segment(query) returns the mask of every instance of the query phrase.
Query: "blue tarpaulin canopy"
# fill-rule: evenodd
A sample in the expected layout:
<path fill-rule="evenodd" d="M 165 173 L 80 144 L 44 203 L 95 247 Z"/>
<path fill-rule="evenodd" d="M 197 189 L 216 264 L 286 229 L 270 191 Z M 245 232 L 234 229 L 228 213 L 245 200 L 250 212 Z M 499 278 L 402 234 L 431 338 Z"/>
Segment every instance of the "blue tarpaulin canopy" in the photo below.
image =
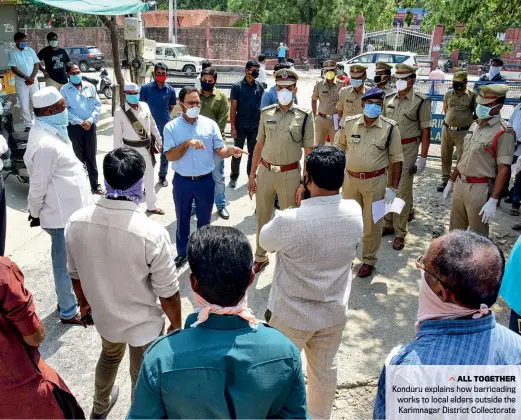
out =
<path fill-rule="evenodd" d="M 28 0 L 34 3 L 39 3 L 67 10 L 73 12 L 98 15 L 124 15 L 147 11 L 149 8 L 148 4 L 137 0 L 53 0 Z"/>

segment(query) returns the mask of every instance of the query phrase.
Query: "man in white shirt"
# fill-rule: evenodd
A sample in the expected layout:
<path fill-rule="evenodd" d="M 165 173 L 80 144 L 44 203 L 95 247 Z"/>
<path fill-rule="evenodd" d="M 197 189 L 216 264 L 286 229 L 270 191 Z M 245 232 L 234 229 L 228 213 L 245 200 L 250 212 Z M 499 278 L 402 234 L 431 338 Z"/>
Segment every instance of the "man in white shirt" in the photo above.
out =
<path fill-rule="evenodd" d="M 126 102 L 123 108 L 120 107 L 115 110 L 113 127 L 114 143 L 115 149 L 125 145 L 133 148 L 139 152 L 145 160 L 146 164 L 144 183 L 147 207 L 147 211 L 156 214 L 161 215 L 165 214 L 164 210 L 157 207 L 157 198 L 154 186 L 154 175 L 155 157 L 151 147 L 155 144 L 159 145 L 162 144 L 162 139 L 147 103 L 139 101 L 139 89 L 136 83 L 126 83 L 124 87 L 124 91 L 126 98 Z M 140 136 L 126 114 L 131 112 L 134 117 L 141 125 L 145 131 L 142 136 Z"/>
<path fill-rule="evenodd" d="M 52 264 L 61 321 L 68 324 L 80 324 L 76 299 L 73 292 L 71 280 L 67 272 L 67 259 L 65 247 L 64 229 L 69 216 L 77 210 L 93 203 L 86 170 L 74 153 L 71 142 L 67 133 L 68 115 L 66 101 L 55 87 L 46 87 L 34 94 L 33 99 L 34 112 L 36 119 L 35 125 L 30 132 L 24 159 L 30 179 L 28 199 L 29 219 L 31 227 L 40 226 L 51 236 L 52 246 Z"/>
<path fill-rule="evenodd" d="M 32 120 L 30 106 L 34 93 L 38 91 L 38 82 L 36 77 L 39 67 L 40 60 L 33 49 L 27 46 L 27 39 L 25 34 L 18 32 L 14 36 L 15 48 L 8 52 L 8 64 L 15 75 L 15 84 L 17 97 L 22 111 L 26 132 L 30 130 L 32 125 Z"/>
<path fill-rule="evenodd" d="M 258 61 L 260 65 L 259 71 L 259 75 L 257 79 L 258 83 L 259 82 L 263 85 L 264 89 L 267 89 L 266 76 L 267 76 L 266 69 L 266 56 L 262 54 L 258 56 Z"/>
<path fill-rule="evenodd" d="M 107 197 L 99 199 L 97 204 L 79 210 L 70 217 L 65 233 L 68 259 L 68 268 L 80 306 L 82 318 L 89 322 L 89 312 L 102 340 L 102 349 L 96 370 L 94 403 L 91 418 L 105 418 L 117 400 L 118 387 L 114 385 L 119 365 L 129 344 L 130 372 L 133 392 L 145 350 L 164 330 L 164 312 L 170 321 L 169 332 L 181 327 L 181 305 L 178 282 L 168 231 L 139 211 L 139 206 L 143 193 L 143 181 L 146 165 L 141 153 L 130 147 L 121 147 L 110 152 L 104 158 L 103 169 Z"/>
<path fill-rule="evenodd" d="M 304 349 L 306 355 L 308 384 L 307 391 L 308 412 L 311 418 L 326 419 L 330 417 L 335 396 L 337 380 L 336 358 L 347 317 L 347 310 L 352 278 L 351 267 L 364 230 L 361 206 L 355 200 L 343 200 L 339 192 L 344 180 L 345 154 L 337 147 L 318 147 L 306 157 L 306 168 L 303 199 L 300 207 L 279 212 L 261 231 L 259 241 L 261 246 L 269 252 L 276 252 L 276 265 L 265 318 L 270 325 L 284 333 L 300 350 Z"/>

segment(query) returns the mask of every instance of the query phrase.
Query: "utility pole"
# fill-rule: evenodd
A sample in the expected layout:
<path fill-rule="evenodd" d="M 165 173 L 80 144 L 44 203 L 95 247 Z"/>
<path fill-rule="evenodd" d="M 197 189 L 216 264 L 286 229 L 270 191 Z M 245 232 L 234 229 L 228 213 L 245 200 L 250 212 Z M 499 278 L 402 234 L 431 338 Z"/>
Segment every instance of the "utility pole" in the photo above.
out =
<path fill-rule="evenodd" d="M 168 42 L 173 44 L 173 0 L 169 0 L 168 19 Z"/>
<path fill-rule="evenodd" d="M 177 26 L 178 28 L 177 19 L 177 0 L 174 0 L 174 19 L 175 37 L 175 43 L 178 43 L 178 39 Z"/>

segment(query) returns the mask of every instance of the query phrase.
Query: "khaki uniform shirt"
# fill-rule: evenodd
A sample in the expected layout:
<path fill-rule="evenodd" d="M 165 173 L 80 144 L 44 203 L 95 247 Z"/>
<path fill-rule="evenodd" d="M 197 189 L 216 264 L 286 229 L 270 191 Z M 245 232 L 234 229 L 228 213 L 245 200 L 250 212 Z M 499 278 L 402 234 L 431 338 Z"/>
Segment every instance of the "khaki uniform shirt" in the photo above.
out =
<path fill-rule="evenodd" d="M 272 105 L 262 109 L 260 120 L 257 142 L 263 143 L 262 158 L 269 163 L 275 165 L 286 165 L 300 161 L 302 154 L 302 148 L 310 148 L 314 146 L 314 125 L 312 116 L 306 111 L 296 106 L 285 112 L 281 111 L 278 105 Z M 303 125 L 307 115 L 306 125 L 303 132 Z"/>
<path fill-rule="evenodd" d="M 447 125 L 457 127 L 467 127 L 471 125 L 473 121 L 473 114 L 476 107 L 476 94 L 468 89 L 466 91 L 459 95 L 451 88 L 444 96 L 444 107 L 446 111 L 445 121 Z"/>
<path fill-rule="evenodd" d="M 312 100 L 319 100 L 318 108 L 318 112 L 328 115 L 337 114 L 336 106 L 339 98 L 339 91 L 341 90 L 341 86 L 342 82 L 336 79 L 330 86 L 325 79 L 317 81 L 315 85 L 312 96 Z"/>
<path fill-rule="evenodd" d="M 399 98 L 396 92 L 385 98 L 384 115 L 389 118 L 397 122 L 402 139 L 404 139 L 421 136 L 421 129 L 427 128 L 431 127 L 431 101 L 427 96 L 412 89 L 403 98 Z"/>
<path fill-rule="evenodd" d="M 346 117 L 344 128 L 343 128 L 339 136 L 335 145 L 346 152 L 347 169 L 354 172 L 373 172 L 387 167 L 391 164 L 404 161 L 402 150 L 400 133 L 395 121 L 389 119 L 381 116 L 375 120 L 371 126 L 367 127 L 365 125 L 364 115 Z M 391 127 L 392 129 L 391 138 L 388 148 L 387 143 Z"/>
<path fill-rule="evenodd" d="M 388 83 L 380 90 L 383 90 L 385 94 L 385 96 L 387 96 L 391 94 L 396 92 L 396 89 L 392 88 L 390 84 Z"/>
<path fill-rule="evenodd" d="M 338 111 L 343 110 L 342 120 L 340 124 L 343 126 L 345 120 L 347 116 L 350 116 L 362 114 L 363 110 L 362 103 L 362 96 L 366 93 L 367 89 L 366 85 L 364 84 L 361 91 L 358 93 L 355 91 L 353 86 L 349 86 L 340 90 L 339 94 L 339 98 L 336 107 Z"/>
<path fill-rule="evenodd" d="M 461 175 L 469 177 L 486 177 L 494 179 L 496 176 L 498 164 L 502 164 L 511 165 L 513 161 L 513 155 L 516 143 L 514 132 L 511 126 L 507 123 L 501 120 L 501 116 L 496 116 L 481 124 L 477 122 L 473 123 L 464 139 L 463 152 L 462 156 L 457 166 L 457 168 Z M 500 135 L 497 144 L 497 157 L 494 158 L 493 144 L 495 135 L 502 130 L 506 130 L 506 132 Z"/>

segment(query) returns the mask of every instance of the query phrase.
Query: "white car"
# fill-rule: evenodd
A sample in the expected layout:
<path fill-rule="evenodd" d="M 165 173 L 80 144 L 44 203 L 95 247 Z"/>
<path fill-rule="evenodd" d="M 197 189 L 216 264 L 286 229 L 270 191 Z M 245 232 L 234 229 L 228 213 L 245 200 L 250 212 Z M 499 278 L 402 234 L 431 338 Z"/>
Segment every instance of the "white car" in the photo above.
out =
<path fill-rule="evenodd" d="M 362 64 L 368 66 L 367 75 L 368 79 L 374 79 L 376 67 L 376 62 L 381 61 L 385 62 L 395 67 L 398 63 L 403 63 L 414 66 L 419 66 L 416 57 L 416 53 L 393 51 L 371 51 L 359 55 L 342 63 L 344 66 L 344 70 L 348 75 L 350 65 L 355 64 Z"/>
<path fill-rule="evenodd" d="M 169 70 L 183 72 L 189 76 L 194 76 L 202 71 L 202 63 L 204 59 L 200 57 L 195 57 L 190 55 L 187 46 L 180 44 L 156 43 L 156 49 L 154 63 L 162 62 L 167 65 Z"/>

